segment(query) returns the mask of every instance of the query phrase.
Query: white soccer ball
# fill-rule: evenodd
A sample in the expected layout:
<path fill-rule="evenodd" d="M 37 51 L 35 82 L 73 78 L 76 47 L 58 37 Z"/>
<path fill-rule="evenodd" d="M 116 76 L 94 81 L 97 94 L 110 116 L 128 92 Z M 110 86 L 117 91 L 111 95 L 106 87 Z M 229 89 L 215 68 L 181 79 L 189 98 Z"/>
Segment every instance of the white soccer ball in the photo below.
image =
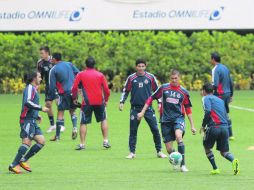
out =
<path fill-rule="evenodd" d="M 169 161 L 171 164 L 177 166 L 175 165 L 180 165 L 182 161 L 182 157 L 181 153 L 177 152 L 172 152 L 169 156 Z"/>

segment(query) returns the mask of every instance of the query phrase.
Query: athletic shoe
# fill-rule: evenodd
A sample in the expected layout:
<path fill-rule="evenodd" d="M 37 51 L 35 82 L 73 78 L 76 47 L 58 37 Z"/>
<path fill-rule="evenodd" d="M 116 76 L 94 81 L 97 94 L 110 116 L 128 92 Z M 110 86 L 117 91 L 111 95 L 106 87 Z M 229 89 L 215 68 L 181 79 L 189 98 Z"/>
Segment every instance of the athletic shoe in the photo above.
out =
<path fill-rule="evenodd" d="M 234 141 L 236 139 L 234 138 L 236 137 L 233 136 L 229 137 L 230 142 L 231 141 Z"/>
<path fill-rule="evenodd" d="M 24 162 L 20 161 L 19 165 L 25 170 L 29 172 L 33 172 L 32 171 L 28 163 L 29 162 Z"/>
<path fill-rule="evenodd" d="M 77 148 L 74 150 L 80 150 L 78 151 L 83 150 L 85 149 L 85 145 L 81 144 L 77 145 Z"/>
<path fill-rule="evenodd" d="M 47 131 L 47 133 L 51 133 L 52 131 L 56 130 L 56 125 L 52 125 L 54 126 L 50 126 Z"/>
<path fill-rule="evenodd" d="M 239 160 L 238 159 L 234 159 L 232 163 L 234 174 L 235 175 L 239 174 L 240 172 L 239 164 Z"/>
<path fill-rule="evenodd" d="M 104 141 L 103 143 L 103 147 L 107 149 L 111 148 L 111 146 L 108 141 Z"/>
<path fill-rule="evenodd" d="M 59 141 L 60 139 L 61 138 L 55 136 L 51 138 L 50 141 Z"/>
<path fill-rule="evenodd" d="M 9 169 L 10 172 L 12 172 L 16 174 L 20 174 L 23 172 L 20 170 L 20 166 L 18 165 L 14 167 L 13 167 L 10 165 L 8 169 Z"/>
<path fill-rule="evenodd" d="M 160 158 L 167 158 L 167 155 L 166 155 L 161 151 L 157 153 L 157 157 Z"/>
<path fill-rule="evenodd" d="M 133 153 L 131 151 L 127 157 L 126 155 L 126 159 L 133 159 L 137 156 Z"/>
<path fill-rule="evenodd" d="M 185 165 L 182 165 L 180 168 L 181 172 L 188 172 L 189 171 Z"/>
<path fill-rule="evenodd" d="M 78 131 L 77 127 L 74 127 L 72 131 L 72 140 L 75 140 L 77 137 Z"/>
<path fill-rule="evenodd" d="M 216 169 L 211 170 L 210 174 L 213 175 L 215 175 L 220 174 L 220 170 L 218 168 Z"/>
<path fill-rule="evenodd" d="M 62 125 L 60 131 L 63 132 L 65 131 L 65 127 L 63 126 Z"/>

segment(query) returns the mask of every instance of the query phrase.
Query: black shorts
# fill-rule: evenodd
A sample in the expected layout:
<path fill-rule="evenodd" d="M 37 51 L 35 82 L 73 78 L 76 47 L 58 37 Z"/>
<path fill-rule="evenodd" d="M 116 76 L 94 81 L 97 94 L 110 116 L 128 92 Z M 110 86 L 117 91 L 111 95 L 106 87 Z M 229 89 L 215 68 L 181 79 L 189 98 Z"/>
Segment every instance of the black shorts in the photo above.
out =
<path fill-rule="evenodd" d="M 203 140 L 203 144 L 205 148 L 212 149 L 216 141 L 216 149 L 223 152 L 228 152 L 229 150 L 229 146 L 228 139 L 229 137 L 228 126 L 211 126 L 213 127 L 209 127 L 205 132 Z"/>
<path fill-rule="evenodd" d="M 49 93 L 49 87 L 46 86 L 45 91 L 45 102 L 48 101 L 52 101 L 58 98 L 59 96 L 57 92 L 57 90 L 52 98 Z"/>
<path fill-rule="evenodd" d="M 20 123 L 21 130 L 20 133 L 20 138 L 24 139 L 25 138 L 30 138 L 28 139 L 33 140 L 34 136 L 39 135 L 43 135 L 43 134 L 39 126 L 37 125 L 36 120 L 25 120 L 24 123 Z"/>
<path fill-rule="evenodd" d="M 105 120 L 106 118 L 106 112 L 105 105 L 84 105 L 81 110 L 81 124 L 87 124 L 91 123 L 92 119 L 92 113 L 94 112 L 96 119 L 97 122 L 101 122 Z"/>
<path fill-rule="evenodd" d="M 74 110 L 76 107 L 73 103 L 72 97 L 71 93 L 65 93 L 67 94 L 63 94 L 59 95 L 58 102 L 58 111 L 70 110 Z"/>
<path fill-rule="evenodd" d="M 183 118 L 177 118 L 175 121 L 171 122 L 167 122 L 161 123 L 161 128 L 163 140 L 164 143 L 168 143 L 169 142 L 174 141 L 176 140 L 175 131 L 176 129 L 180 129 L 183 133 L 183 137 L 184 136 L 185 130 L 185 119 Z"/>

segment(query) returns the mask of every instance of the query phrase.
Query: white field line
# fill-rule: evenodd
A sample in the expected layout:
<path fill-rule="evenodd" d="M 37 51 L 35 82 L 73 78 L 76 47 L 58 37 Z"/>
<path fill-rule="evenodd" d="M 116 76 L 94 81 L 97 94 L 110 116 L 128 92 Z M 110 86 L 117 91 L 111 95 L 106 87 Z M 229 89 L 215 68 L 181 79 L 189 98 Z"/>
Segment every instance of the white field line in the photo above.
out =
<path fill-rule="evenodd" d="M 254 109 L 246 108 L 243 107 L 230 105 L 231 108 L 240 109 L 238 110 L 243 110 L 251 112 L 254 112 Z"/>

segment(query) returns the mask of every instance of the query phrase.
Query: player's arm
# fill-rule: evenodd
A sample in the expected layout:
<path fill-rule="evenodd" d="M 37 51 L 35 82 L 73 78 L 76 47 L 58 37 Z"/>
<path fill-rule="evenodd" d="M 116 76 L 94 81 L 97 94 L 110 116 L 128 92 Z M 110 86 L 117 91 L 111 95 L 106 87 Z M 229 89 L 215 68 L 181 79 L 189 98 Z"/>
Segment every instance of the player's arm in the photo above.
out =
<path fill-rule="evenodd" d="M 81 82 L 80 78 L 81 80 L 80 74 L 77 74 L 77 75 L 74 81 L 72 88 L 72 97 L 73 101 L 76 101 L 78 97 L 78 89 L 81 83 Z"/>
<path fill-rule="evenodd" d="M 106 105 L 107 104 L 110 94 L 110 89 L 109 89 L 107 81 L 104 75 L 103 74 L 101 80 L 102 78 L 102 85 L 105 101 Z"/>
<path fill-rule="evenodd" d="M 74 64 L 70 63 L 74 74 L 76 76 L 80 71 L 79 70 Z"/>
<path fill-rule="evenodd" d="M 130 76 L 129 76 L 126 81 L 122 92 L 120 100 L 119 109 L 121 111 L 123 110 L 123 106 L 125 102 L 128 97 L 129 93 L 130 92 L 132 87 L 131 85 Z"/>
<path fill-rule="evenodd" d="M 37 67 L 36 67 L 38 72 L 41 74 L 42 81 L 44 79 L 44 75 L 43 74 L 41 65 L 42 59 L 41 59 L 40 60 L 39 59 L 37 63 Z"/>
<path fill-rule="evenodd" d="M 185 113 L 186 113 L 191 126 L 191 128 L 192 134 L 196 134 L 196 130 L 195 128 L 193 119 L 192 114 L 192 108 L 191 110 L 192 105 L 191 103 L 189 94 L 186 94 L 184 98 L 183 104 L 184 102 Z"/>
<path fill-rule="evenodd" d="M 231 101 L 232 101 L 233 94 L 234 92 L 233 81 L 231 77 L 229 75 L 230 79 L 230 89 L 231 95 L 230 93 Z"/>
<path fill-rule="evenodd" d="M 217 89 L 219 84 L 219 73 L 216 68 L 216 66 L 212 71 L 212 82 L 214 89 L 214 94 L 217 95 L 218 95 Z"/>
<path fill-rule="evenodd" d="M 153 76 L 152 87 L 153 92 L 155 92 L 159 87 L 158 82 L 155 76 Z M 157 99 L 158 105 L 159 105 L 159 109 L 160 109 L 161 103 L 161 99 Z"/>
<path fill-rule="evenodd" d="M 147 100 L 141 112 L 137 114 L 137 115 L 138 120 L 141 120 L 149 106 L 151 106 L 152 103 L 154 99 L 158 99 L 157 100 L 161 98 L 162 96 L 162 87 L 161 87 L 157 89 Z"/>
<path fill-rule="evenodd" d="M 33 102 L 35 96 L 33 95 L 36 93 L 32 86 L 33 85 L 29 85 L 25 94 L 25 96 L 24 100 L 25 100 L 24 104 L 27 108 L 41 111 L 46 112 L 48 111 L 48 108 L 44 107 Z"/>
<path fill-rule="evenodd" d="M 207 98 L 203 97 L 202 102 L 203 103 L 204 115 L 202 123 L 202 128 L 201 126 L 200 132 L 203 131 L 205 131 L 205 129 L 210 120 L 211 110 L 211 103 Z"/>
<path fill-rule="evenodd" d="M 49 77 L 49 96 L 51 100 L 53 100 L 56 92 L 56 78 L 55 71 L 55 67 L 54 67 L 50 70 Z"/>

